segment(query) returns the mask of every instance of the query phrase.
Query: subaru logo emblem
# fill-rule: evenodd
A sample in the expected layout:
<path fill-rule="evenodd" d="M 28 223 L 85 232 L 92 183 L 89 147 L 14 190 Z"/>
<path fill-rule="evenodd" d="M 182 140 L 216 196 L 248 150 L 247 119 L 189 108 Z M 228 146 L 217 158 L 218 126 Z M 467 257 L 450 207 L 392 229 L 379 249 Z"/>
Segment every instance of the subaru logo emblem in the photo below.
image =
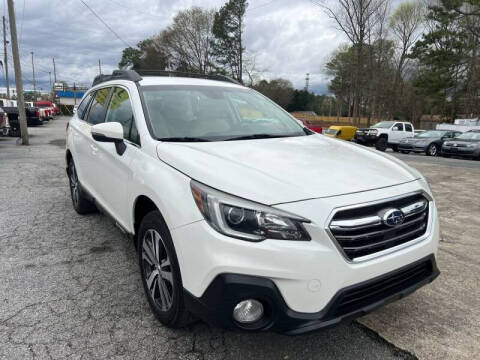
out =
<path fill-rule="evenodd" d="M 398 209 L 389 209 L 384 213 L 383 218 L 383 223 L 388 226 L 390 227 L 394 227 L 403 224 L 405 217 L 403 213 L 403 212 Z"/>

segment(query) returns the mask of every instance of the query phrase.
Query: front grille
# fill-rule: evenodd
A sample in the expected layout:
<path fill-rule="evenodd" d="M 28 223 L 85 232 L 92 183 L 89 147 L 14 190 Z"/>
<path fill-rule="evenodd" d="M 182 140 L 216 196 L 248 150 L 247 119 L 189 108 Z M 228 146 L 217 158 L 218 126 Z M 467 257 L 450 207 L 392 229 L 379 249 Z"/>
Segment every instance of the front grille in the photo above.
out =
<path fill-rule="evenodd" d="M 436 267 L 432 258 L 413 264 L 385 276 L 365 282 L 365 283 L 348 288 L 341 292 L 329 311 L 328 316 L 332 318 L 349 314 L 365 307 L 376 303 L 401 292 L 416 285 L 426 279 L 431 277 L 436 270 Z"/>
<path fill-rule="evenodd" d="M 330 231 L 345 255 L 350 261 L 379 252 L 408 242 L 418 238 L 425 234 L 428 226 L 429 210 L 429 200 L 421 193 L 397 199 L 349 209 L 341 210 L 335 214 L 329 226 Z M 383 215 L 390 209 L 398 209 L 402 211 L 404 215 L 404 223 L 391 227 L 386 225 L 383 221 Z"/>

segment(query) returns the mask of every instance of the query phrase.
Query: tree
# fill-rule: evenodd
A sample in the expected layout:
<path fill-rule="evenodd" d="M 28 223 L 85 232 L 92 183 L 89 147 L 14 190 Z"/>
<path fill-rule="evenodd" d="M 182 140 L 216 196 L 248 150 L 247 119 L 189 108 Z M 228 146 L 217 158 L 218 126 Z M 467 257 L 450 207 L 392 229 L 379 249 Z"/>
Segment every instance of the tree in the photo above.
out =
<path fill-rule="evenodd" d="M 289 80 L 278 78 L 280 79 L 274 79 L 269 82 L 266 80 L 262 80 L 253 86 L 253 88 L 269 98 L 276 103 L 286 109 L 291 102 L 293 98 L 294 91 L 293 84 Z"/>
<path fill-rule="evenodd" d="M 393 85 L 393 96 L 392 111 L 394 115 L 397 112 L 398 100 L 401 96 L 401 91 L 399 92 L 400 84 L 409 59 L 408 55 L 413 45 L 416 43 L 420 36 L 420 30 L 424 21 L 424 7 L 422 3 L 417 1 L 409 1 L 411 2 L 401 3 L 391 17 L 389 23 L 391 32 L 396 42 L 397 54 L 397 62 L 395 78 Z"/>
<path fill-rule="evenodd" d="M 461 109 L 461 102 L 465 100 L 467 93 L 469 79 L 476 78 L 478 71 L 478 45 L 479 39 L 468 28 L 463 15 L 459 10 L 461 2 L 466 5 L 467 1 L 455 0 L 440 0 L 438 4 L 429 6 L 427 17 L 430 23 L 430 29 L 414 46 L 411 56 L 419 61 L 420 72 L 415 84 L 417 91 L 431 103 L 434 110 L 448 116 L 453 120 Z M 477 84 L 472 91 L 477 104 L 479 87 Z"/>
<path fill-rule="evenodd" d="M 213 51 L 217 65 L 220 71 L 228 74 L 238 81 L 243 82 L 243 55 L 245 50 L 242 39 L 244 24 L 244 17 L 248 4 L 246 0 L 229 0 L 225 5 L 221 7 L 219 11 L 215 13 L 212 31 L 214 36 L 212 43 Z"/>
<path fill-rule="evenodd" d="M 169 54 L 170 64 L 174 69 L 205 74 L 211 73 L 213 69 L 211 55 L 211 49 L 212 29 L 214 17 L 214 10 L 206 10 L 199 7 L 193 7 L 190 9 L 181 11 L 174 17 L 173 24 L 168 27 L 159 37 L 160 42 L 164 44 Z"/>
<path fill-rule="evenodd" d="M 334 20 L 338 27 L 348 38 L 356 53 L 356 60 L 357 66 L 353 82 L 353 110 L 354 116 L 358 119 L 360 116 L 360 109 L 362 98 L 362 93 L 366 90 L 361 87 L 361 82 L 364 60 L 364 51 L 367 40 L 368 31 L 377 25 L 377 20 L 382 18 L 378 14 L 384 9 L 389 0 L 336 0 L 337 7 L 330 6 L 323 4 L 321 5 L 324 9 L 327 15 Z"/>
<path fill-rule="evenodd" d="M 128 47 L 123 50 L 122 57 L 118 65 L 121 68 L 130 68 L 136 70 L 163 70 L 167 68 L 169 64 L 168 54 L 167 54 L 161 41 L 158 37 L 154 37 L 142 41 L 137 44 L 137 48 Z"/>

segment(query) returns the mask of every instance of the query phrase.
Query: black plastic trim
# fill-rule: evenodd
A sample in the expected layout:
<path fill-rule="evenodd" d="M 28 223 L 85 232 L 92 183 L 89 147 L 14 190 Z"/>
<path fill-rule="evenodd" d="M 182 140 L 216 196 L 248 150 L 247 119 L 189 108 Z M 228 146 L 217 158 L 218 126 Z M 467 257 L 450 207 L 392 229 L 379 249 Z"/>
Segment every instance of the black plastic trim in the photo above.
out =
<path fill-rule="evenodd" d="M 234 274 L 220 274 L 212 282 L 202 296 L 199 299 L 184 289 L 185 304 L 192 313 L 204 321 L 215 326 L 236 330 L 259 331 L 273 331 L 290 335 L 296 335 L 325 328 L 366 314 L 386 304 L 404 297 L 421 287 L 433 281 L 440 273 L 436 265 L 434 254 L 396 270 L 367 281 L 344 288 L 337 292 L 322 311 L 315 313 L 303 313 L 294 311 L 288 307 L 277 287 L 271 279 L 246 275 Z M 355 310 L 337 315 L 343 297 L 355 292 L 375 285 L 390 278 L 396 278 L 402 273 L 423 264 L 427 265 L 432 270 L 419 280 L 398 291 L 392 289 L 392 293 L 379 300 L 370 302 Z M 248 298 L 253 298 L 262 302 L 265 308 L 266 318 L 257 326 L 251 325 L 247 328 L 239 325 L 232 319 L 232 310 L 237 303 Z"/>

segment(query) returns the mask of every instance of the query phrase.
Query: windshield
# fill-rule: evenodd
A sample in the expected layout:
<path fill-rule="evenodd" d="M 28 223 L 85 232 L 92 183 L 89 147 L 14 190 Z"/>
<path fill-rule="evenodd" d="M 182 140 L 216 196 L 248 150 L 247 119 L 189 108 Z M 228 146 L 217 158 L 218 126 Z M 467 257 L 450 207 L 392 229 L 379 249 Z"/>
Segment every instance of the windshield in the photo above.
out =
<path fill-rule="evenodd" d="M 301 126 L 278 106 L 268 99 L 252 90 L 232 87 L 172 85 L 173 86 L 143 86 L 141 91 L 151 128 L 154 137 L 160 140 L 181 141 L 212 141 L 235 140 L 242 138 L 257 138 L 299 136 L 305 136 L 306 133 Z"/>
<path fill-rule="evenodd" d="M 479 140 L 480 142 L 480 132 L 466 132 L 468 133 L 464 133 L 458 136 L 456 139 L 465 140 Z"/>
<path fill-rule="evenodd" d="M 336 135 L 338 131 L 339 130 L 333 129 L 329 129 L 324 133 L 331 135 Z"/>
<path fill-rule="evenodd" d="M 372 128 L 389 128 L 395 123 L 391 121 L 383 121 L 385 122 L 380 122 L 374 125 Z"/>
<path fill-rule="evenodd" d="M 426 131 L 415 135 L 415 138 L 440 138 L 446 134 L 446 131 Z"/>

